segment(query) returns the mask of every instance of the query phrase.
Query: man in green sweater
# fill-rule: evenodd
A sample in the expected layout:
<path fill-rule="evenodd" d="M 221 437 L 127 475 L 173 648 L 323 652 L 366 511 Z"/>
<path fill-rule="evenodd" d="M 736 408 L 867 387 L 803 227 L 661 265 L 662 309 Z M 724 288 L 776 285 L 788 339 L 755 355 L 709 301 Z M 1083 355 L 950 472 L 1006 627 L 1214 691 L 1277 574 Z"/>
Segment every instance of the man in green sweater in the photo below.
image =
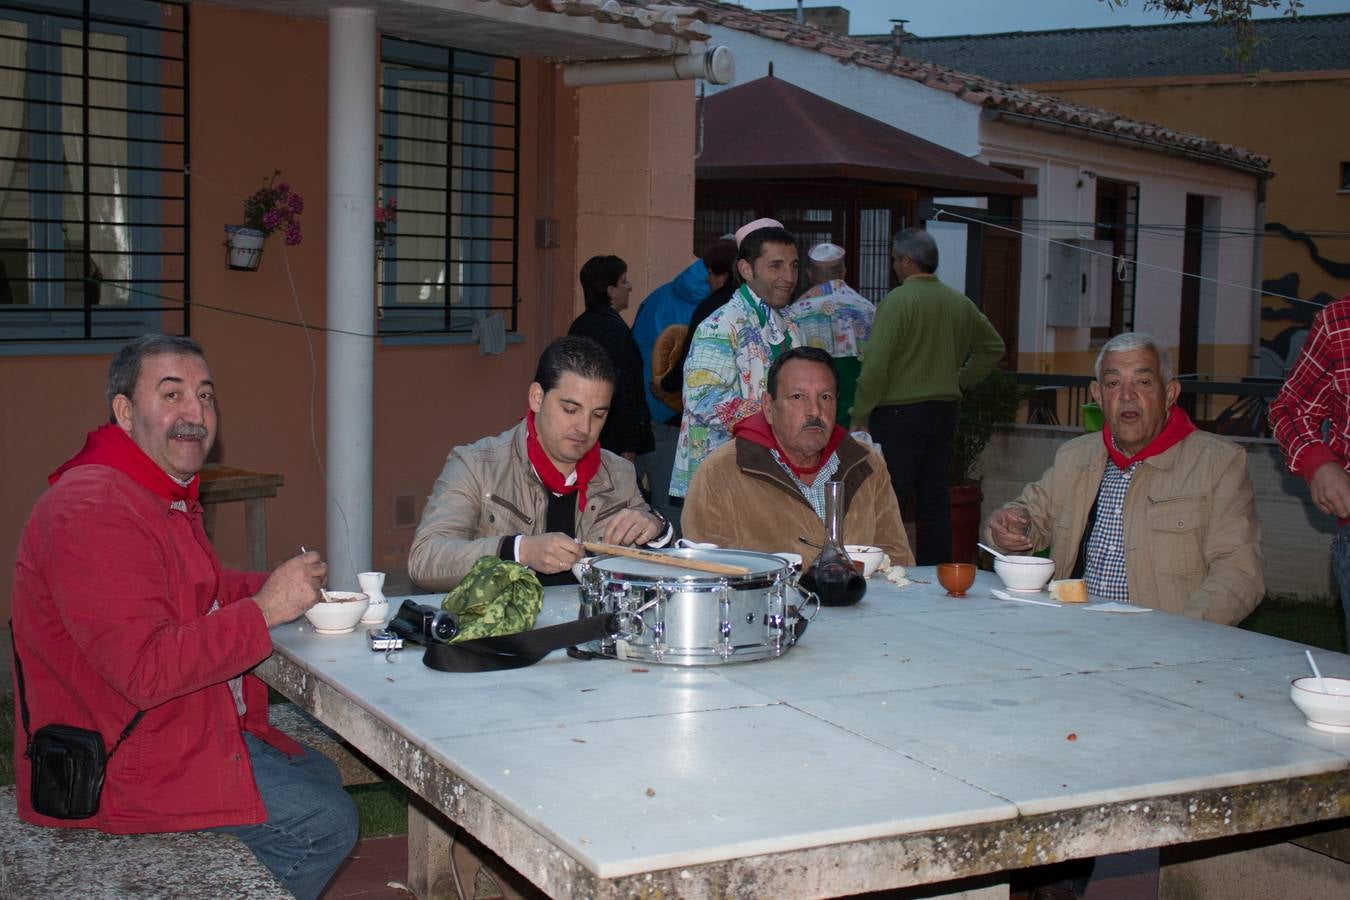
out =
<path fill-rule="evenodd" d="M 948 488 L 953 436 L 962 392 L 983 380 L 1002 358 L 1005 342 L 972 300 L 937 280 L 938 250 L 933 238 L 921 228 L 907 228 L 894 236 L 891 252 L 893 268 L 901 284 L 880 302 L 867 344 L 852 411 L 853 431 L 869 431 L 883 449 L 894 491 L 902 507 L 911 495 L 916 501 L 918 566 L 951 561 L 951 529 Z"/>

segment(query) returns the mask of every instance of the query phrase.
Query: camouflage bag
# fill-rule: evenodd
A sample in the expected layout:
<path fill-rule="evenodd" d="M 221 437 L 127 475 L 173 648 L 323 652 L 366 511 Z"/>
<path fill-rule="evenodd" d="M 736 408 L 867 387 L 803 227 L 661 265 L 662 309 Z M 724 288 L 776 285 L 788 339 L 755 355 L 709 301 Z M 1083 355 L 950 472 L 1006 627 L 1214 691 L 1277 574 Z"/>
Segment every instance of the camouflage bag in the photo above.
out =
<path fill-rule="evenodd" d="M 540 661 L 555 650 L 612 637 L 620 630 L 614 614 L 602 614 L 536 629 L 532 628 L 542 609 L 543 587 L 533 572 L 521 565 L 494 557 L 481 557 L 465 577 L 443 600 L 442 609 L 458 619 L 458 632 L 449 642 L 427 641 L 422 661 L 427 667 L 448 672 L 484 672 L 525 667 Z"/>
<path fill-rule="evenodd" d="M 532 628 L 542 608 L 543 588 L 535 574 L 525 566 L 493 556 L 484 556 L 477 560 L 461 582 L 446 596 L 441 605 L 442 609 L 455 615 L 459 624 L 459 632 L 449 643 L 520 633 Z"/>

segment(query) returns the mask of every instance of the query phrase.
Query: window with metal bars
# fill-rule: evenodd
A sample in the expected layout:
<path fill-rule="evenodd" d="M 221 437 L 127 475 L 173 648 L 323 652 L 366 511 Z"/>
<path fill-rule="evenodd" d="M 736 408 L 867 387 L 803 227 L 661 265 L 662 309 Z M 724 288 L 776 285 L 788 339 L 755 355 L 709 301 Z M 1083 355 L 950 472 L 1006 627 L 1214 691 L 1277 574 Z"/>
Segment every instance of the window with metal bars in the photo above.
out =
<path fill-rule="evenodd" d="M 513 59 L 385 37 L 381 41 L 379 204 L 397 201 L 397 219 L 384 227 L 385 240 L 376 248 L 380 334 L 469 333 L 479 321 L 500 314 L 508 331 L 517 331 L 517 241 L 519 162 L 519 62 Z"/>
<path fill-rule="evenodd" d="M 184 4 L 147 0 L 30 0 L 24 3 L 0 2 L 0 342 L 116 339 L 151 331 L 188 334 L 187 35 L 188 10 Z"/>

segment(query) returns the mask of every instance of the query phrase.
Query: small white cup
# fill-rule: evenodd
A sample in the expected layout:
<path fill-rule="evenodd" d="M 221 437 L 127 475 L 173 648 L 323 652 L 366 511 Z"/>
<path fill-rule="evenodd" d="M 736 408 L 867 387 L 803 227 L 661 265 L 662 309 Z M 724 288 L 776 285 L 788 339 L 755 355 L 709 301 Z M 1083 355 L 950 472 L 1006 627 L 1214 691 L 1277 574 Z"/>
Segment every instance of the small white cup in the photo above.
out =
<path fill-rule="evenodd" d="M 383 592 L 383 587 L 387 574 L 383 572 L 364 572 L 357 575 L 361 590 L 369 596 L 370 601 L 365 613 L 359 621 L 363 624 L 383 624 L 387 616 L 389 604 Z"/>

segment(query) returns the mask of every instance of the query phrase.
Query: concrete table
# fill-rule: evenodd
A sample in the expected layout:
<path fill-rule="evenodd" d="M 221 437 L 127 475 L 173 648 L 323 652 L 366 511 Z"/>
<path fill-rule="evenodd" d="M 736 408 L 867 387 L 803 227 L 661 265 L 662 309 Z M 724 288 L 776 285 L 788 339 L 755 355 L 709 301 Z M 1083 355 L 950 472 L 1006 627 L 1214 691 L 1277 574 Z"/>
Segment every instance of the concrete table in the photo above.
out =
<path fill-rule="evenodd" d="M 1350 813 L 1350 737 L 1311 731 L 1288 699 L 1289 678 L 1304 671 L 1302 645 L 1157 612 L 1124 614 L 1006 602 L 991 597 L 992 574 L 982 573 L 967 599 L 949 599 L 935 583 L 898 588 L 874 577 L 859 607 L 823 610 L 796 648 L 777 660 L 697 668 L 569 658 L 560 651 L 532 668 L 498 673 L 446 674 L 425 668 L 416 650 L 391 663 L 366 648 L 364 629 L 346 636 L 317 636 L 304 620 L 273 630 L 276 652 L 258 672 L 554 897 L 832 896 L 913 885 L 933 885 L 933 893 L 1006 898 L 1008 870 L 1068 859 L 1212 839 L 1340 818 Z M 547 595 L 541 625 L 576 617 L 576 589 L 554 588 Z M 1350 675 L 1350 657 L 1324 652 L 1324 672 Z M 415 821 L 409 843 L 435 842 Z M 910 576 L 934 582 L 932 569 L 916 568 Z"/>
<path fill-rule="evenodd" d="M 284 482 L 283 475 L 249 471 L 218 464 L 212 464 L 202 467 L 199 500 L 203 505 L 203 524 L 208 537 L 214 539 L 215 504 L 230 502 L 243 502 L 246 546 L 249 568 L 253 571 L 267 571 L 267 529 L 265 499 L 276 496 L 277 490 Z"/>

